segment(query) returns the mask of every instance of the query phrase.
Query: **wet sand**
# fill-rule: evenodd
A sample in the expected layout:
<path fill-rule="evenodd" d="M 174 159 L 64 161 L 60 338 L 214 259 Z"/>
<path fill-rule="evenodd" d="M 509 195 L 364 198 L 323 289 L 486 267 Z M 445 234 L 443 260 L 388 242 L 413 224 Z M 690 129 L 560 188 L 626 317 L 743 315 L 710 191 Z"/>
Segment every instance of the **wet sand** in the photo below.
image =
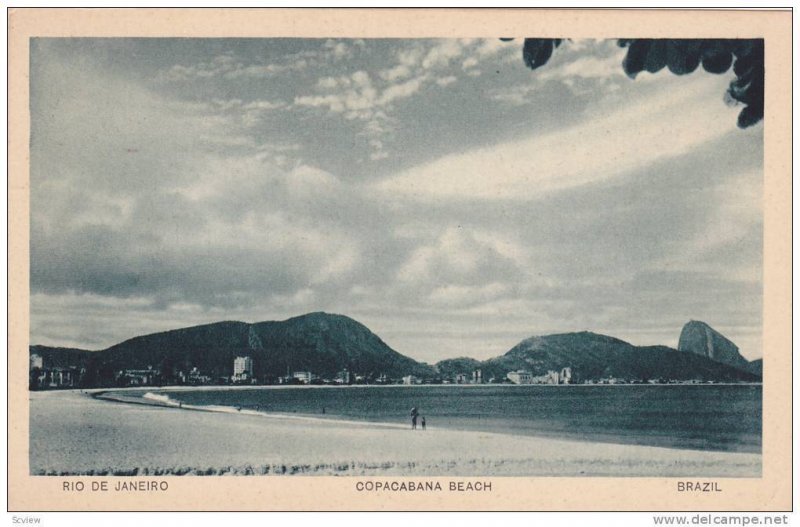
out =
<path fill-rule="evenodd" d="M 759 477 L 761 473 L 761 454 L 717 452 L 575 441 L 470 431 L 430 429 L 413 431 L 401 423 L 386 425 L 279 416 L 252 415 L 245 412 L 210 412 L 150 404 L 132 404 L 97 399 L 77 391 L 30 392 L 31 431 L 30 466 L 32 474 L 114 474 L 118 475 L 171 474 L 210 475 L 224 474 L 259 475 L 303 474 L 308 475 L 468 476 L 638 476 L 665 477 Z"/>

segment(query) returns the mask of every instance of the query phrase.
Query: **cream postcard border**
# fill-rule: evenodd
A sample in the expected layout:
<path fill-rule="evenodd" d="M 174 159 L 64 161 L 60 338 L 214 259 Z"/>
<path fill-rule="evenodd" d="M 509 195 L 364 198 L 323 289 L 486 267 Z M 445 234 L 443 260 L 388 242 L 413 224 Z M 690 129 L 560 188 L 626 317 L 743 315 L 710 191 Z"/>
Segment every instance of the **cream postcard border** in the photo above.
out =
<path fill-rule="evenodd" d="M 470 510 L 743 511 L 790 510 L 792 485 L 791 250 L 791 51 L 792 17 L 789 11 L 657 10 L 399 9 L 46 9 L 14 8 L 9 11 L 9 47 L 8 300 L 8 506 L 11 511 L 169 510 L 174 511 L 237 510 Z M 116 478 L 73 478 L 30 476 L 28 465 L 29 402 L 27 388 L 29 321 L 29 38 L 58 36 L 129 37 L 393 37 L 397 38 L 525 36 L 587 38 L 647 37 L 652 38 L 765 38 L 766 58 L 764 192 L 763 373 L 763 477 L 721 479 L 722 493 L 677 493 L 676 478 L 480 478 L 493 483 L 491 493 L 443 493 L 358 492 L 355 484 L 366 477 L 169 477 L 167 493 L 69 493 L 61 490 L 63 481 Z M 469 478 L 412 478 L 445 482 Z"/>

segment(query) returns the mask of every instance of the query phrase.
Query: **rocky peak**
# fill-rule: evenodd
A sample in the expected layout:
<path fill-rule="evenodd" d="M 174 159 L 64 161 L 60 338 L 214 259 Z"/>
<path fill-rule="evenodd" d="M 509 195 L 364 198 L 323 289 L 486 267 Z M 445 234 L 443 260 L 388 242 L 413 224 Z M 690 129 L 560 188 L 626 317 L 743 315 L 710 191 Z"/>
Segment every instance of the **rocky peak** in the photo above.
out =
<path fill-rule="evenodd" d="M 692 320 L 683 326 L 679 340 L 678 347 L 679 351 L 691 352 L 728 365 L 743 369 L 748 369 L 748 361 L 740 355 L 738 347 L 727 338 L 704 322 Z"/>

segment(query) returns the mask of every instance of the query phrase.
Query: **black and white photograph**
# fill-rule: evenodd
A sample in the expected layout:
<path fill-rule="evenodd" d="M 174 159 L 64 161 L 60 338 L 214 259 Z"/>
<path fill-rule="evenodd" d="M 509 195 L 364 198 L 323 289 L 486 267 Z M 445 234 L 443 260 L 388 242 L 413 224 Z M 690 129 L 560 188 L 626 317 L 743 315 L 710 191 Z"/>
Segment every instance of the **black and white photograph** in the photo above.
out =
<path fill-rule="evenodd" d="M 92 475 L 413 476 L 760 477 L 762 447 L 762 300 L 764 136 L 764 39 L 649 39 L 511 38 L 30 38 L 30 475 Z"/>

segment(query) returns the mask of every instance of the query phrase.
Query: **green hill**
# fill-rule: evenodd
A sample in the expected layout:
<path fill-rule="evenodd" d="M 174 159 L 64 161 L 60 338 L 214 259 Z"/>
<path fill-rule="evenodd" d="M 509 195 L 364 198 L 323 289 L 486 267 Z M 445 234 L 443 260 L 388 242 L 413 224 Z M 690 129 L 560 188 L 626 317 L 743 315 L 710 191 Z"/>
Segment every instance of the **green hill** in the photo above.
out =
<path fill-rule="evenodd" d="M 49 368 L 65 368 L 85 364 L 95 352 L 82 349 L 34 345 L 29 348 L 30 355 L 37 355 L 42 357 L 44 364 Z"/>
<path fill-rule="evenodd" d="M 438 362 L 435 366 L 437 371 L 442 378 L 453 378 L 459 374 L 465 374 L 469 375 L 475 370 L 481 368 L 482 362 L 475 359 L 466 357 L 458 357 L 460 358 L 448 359 Z"/>
<path fill-rule="evenodd" d="M 30 353 L 37 353 L 44 357 L 46 367 L 57 362 L 85 367 L 91 361 L 99 362 L 106 371 L 157 368 L 167 377 L 174 371 L 187 371 L 196 366 L 203 374 L 214 378 L 231 376 L 234 357 L 247 355 L 253 358 L 254 373 L 258 378 L 283 376 L 288 371 L 310 371 L 316 375 L 331 378 L 345 368 L 354 374 L 377 377 L 382 374 L 395 378 L 410 374 L 429 377 L 434 373 L 433 368 L 402 355 L 392 349 L 362 324 L 345 316 L 323 313 L 312 313 L 283 321 L 250 323 L 230 321 L 179 329 L 137 337 L 96 352 L 69 350 L 69 358 L 59 357 L 59 349 L 32 345 Z"/>
<path fill-rule="evenodd" d="M 750 372 L 759 376 L 762 376 L 763 370 L 763 359 L 757 359 L 748 363 L 747 367 Z"/>

